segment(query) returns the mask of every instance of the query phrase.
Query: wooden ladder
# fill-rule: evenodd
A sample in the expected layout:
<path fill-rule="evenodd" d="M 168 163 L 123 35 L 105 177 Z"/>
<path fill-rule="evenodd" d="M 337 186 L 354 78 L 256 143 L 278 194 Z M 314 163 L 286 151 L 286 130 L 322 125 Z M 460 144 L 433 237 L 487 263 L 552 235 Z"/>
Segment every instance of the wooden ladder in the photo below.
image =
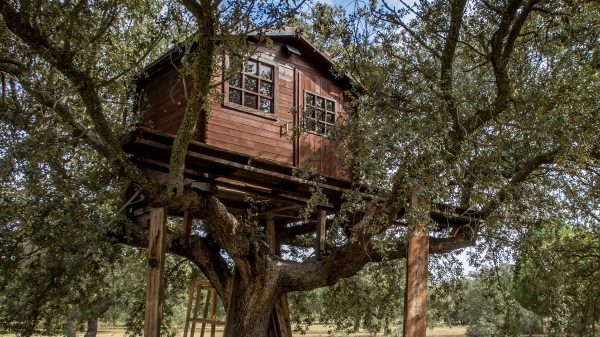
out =
<path fill-rule="evenodd" d="M 187 311 L 183 337 L 194 336 L 196 327 L 196 323 L 201 323 L 200 333 L 200 337 L 204 337 L 207 325 L 210 325 L 210 337 L 216 337 L 216 326 L 224 326 L 226 322 L 218 321 L 217 318 L 217 294 L 215 289 L 207 281 L 193 280 L 189 290 Z M 201 293 L 204 289 L 206 292 L 206 298 L 202 317 L 198 318 L 198 315 L 201 304 Z M 210 318 L 208 317 L 209 313 L 210 308 L 211 314 Z"/>

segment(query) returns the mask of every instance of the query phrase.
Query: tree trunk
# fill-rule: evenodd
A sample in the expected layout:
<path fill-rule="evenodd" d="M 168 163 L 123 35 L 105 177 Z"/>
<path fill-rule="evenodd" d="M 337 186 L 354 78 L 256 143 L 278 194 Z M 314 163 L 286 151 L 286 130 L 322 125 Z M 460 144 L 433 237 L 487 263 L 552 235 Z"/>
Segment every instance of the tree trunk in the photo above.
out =
<path fill-rule="evenodd" d="M 96 337 L 97 334 L 98 324 L 99 317 L 97 315 L 96 317 L 90 318 L 87 323 L 87 329 L 85 334 L 84 337 Z"/>
<path fill-rule="evenodd" d="M 239 272 L 235 272 L 234 279 L 227 311 L 227 316 L 224 337 L 266 337 L 269 323 L 276 299 L 281 295 L 275 291 L 275 284 L 266 277 L 262 277 L 258 275 L 246 280 L 240 280 Z"/>

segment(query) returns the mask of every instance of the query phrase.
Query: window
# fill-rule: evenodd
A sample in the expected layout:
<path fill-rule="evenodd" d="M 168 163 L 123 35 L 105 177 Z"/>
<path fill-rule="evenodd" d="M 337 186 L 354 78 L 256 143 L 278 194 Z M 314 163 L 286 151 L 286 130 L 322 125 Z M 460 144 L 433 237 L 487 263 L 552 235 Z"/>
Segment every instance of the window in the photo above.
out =
<path fill-rule="evenodd" d="M 270 116 L 274 116 L 276 104 L 276 67 L 268 63 L 252 59 L 250 59 L 245 64 L 241 72 L 229 79 L 225 85 L 225 105 L 242 111 Z"/>
<path fill-rule="evenodd" d="M 305 92 L 305 99 L 304 127 L 306 131 L 316 133 L 320 135 L 327 135 L 332 127 L 334 126 L 336 117 L 335 112 L 335 101 L 307 92 Z"/>

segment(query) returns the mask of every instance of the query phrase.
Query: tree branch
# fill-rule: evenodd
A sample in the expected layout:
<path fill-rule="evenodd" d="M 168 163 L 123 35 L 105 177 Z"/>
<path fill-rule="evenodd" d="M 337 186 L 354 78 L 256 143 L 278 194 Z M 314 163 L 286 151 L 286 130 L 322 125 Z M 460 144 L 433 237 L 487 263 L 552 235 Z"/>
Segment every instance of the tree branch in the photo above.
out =
<path fill-rule="evenodd" d="M 0 0 L 0 12 L 8 29 L 24 42 L 46 61 L 61 72 L 75 87 L 86 108 L 86 112 L 92 120 L 96 132 L 104 149 L 101 154 L 111 161 L 118 163 L 125 174 L 143 189 L 149 198 L 159 198 L 159 187 L 130 161 L 121 148 L 118 140 L 105 117 L 102 105 L 93 79 L 72 62 L 72 57 L 66 55 L 53 45 L 47 36 L 36 27 L 32 26 L 27 18 L 31 16 L 27 11 L 28 6 L 21 6 L 21 12 L 15 11 L 7 0 Z M 95 149 L 100 146 L 96 143 Z"/>
<path fill-rule="evenodd" d="M 374 247 L 371 243 L 364 247 L 353 246 L 349 244 L 346 248 L 335 251 L 329 259 L 321 261 L 313 260 L 307 262 L 281 261 L 282 278 L 287 286 L 285 291 L 304 291 L 336 284 L 340 279 L 356 275 L 368 262 L 379 262 L 405 258 L 407 254 L 407 243 L 400 240 L 391 252 L 383 254 Z M 445 238 L 430 237 L 429 254 L 444 254 L 459 249 L 475 245 L 474 230 L 469 226 L 463 226 L 456 236 Z"/>
<path fill-rule="evenodd" d="M 448 114 L 452 117 L 453 123 L 453 128 L 455 133 L 462 133 L 458 111 L 453 93 L 453 68 L 454 58 L 461 28 L 465 8 L 467 0 L 455 0 L 451 2 L 451 15 L 449 28 L 441 58 L 441 65 L 440 84 L 442 92 L 442 97 L 445 102 Z"/>
<path fill-rule="evenodd" d="M 219 249 L 215 249 L 215 244 L 206 238 L 195 236 L 189 236 L 177 234 L 167 231 L 166 235 L 167 249 L 170 252 L 182 256 L 193 262 L 206 276 L 225 303 L 228 303 L 230 282 L 232 277 L 229 267 L 224 259 L 219 253 Z M 114 238 L 117 242 L 133 246 L 144 248 L 148 248 L 149 233 L 148 229 L 133 223 L 129 223 L 116 230 L 109 233 L 110 237 Z"/>
<path fill-rule="evenodd" d="M 214 17 L 214 10 L 210 0 L 202 0 L 200 5 L 194 0 L 184 0 L 184 4 L 195 16 L 199 26 L 195 41 L 198 45 L 189 57 L 193 91 L 187 105 L 183 118 L 172 147 L 169 166 L 169 176 L 166 193 L 170 196 L 181 196 L 183 192 L 185 157 L 189 143 L 196 129 L 200 116 L 208 111 L 208 106 L 210 86 L 214 70 L 213 59 L 216 46 L 215 41 L 216 23 L 219 19 Z"/>
<path fill-rule="evenodd" d="M 543 165 L 553 163 L 561 152 L 563 148 L 558 147 L 550 151 L 538 155 L 522 165 L 520 169 L 516 171 L 507 184 L 499 190 L 491 200 L 482 208 L 481 213 L 486 218 L 491 214 L 496 211 L 501 204 L 507 199 L 511 190 L 525 182 L 531 174 Z"/>

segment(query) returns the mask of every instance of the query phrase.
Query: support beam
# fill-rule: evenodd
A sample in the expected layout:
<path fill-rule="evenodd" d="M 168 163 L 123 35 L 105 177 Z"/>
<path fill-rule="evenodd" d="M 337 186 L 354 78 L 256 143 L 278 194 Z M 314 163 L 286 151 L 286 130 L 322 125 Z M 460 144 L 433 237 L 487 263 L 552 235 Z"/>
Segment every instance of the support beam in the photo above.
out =
<path fill-rule="evenodd" d="M 315 249 L 316 253 L 318 259 L 321 259 L 323 253 L 325 253 L 326 233 L 326 223 L 327 217 L 326 219 L 327 214 L 324 209 L 318 209 L 317 213 L 316 236 L 316 245 Z"/>
<path fill-rule="evenodd" d="M 276 235 L 275 226 L 274 213 L 272 212 L 267 212 L 266 215 L 266 230 L 267 238 L 269 246 L 269 250 L 270 254 L 276 254 L 278 250 L 277 243 L 277 239 Z"/>
<path fill-rule="evenodd" d="M 191 235 L 193 219 L 190 211 L 186 211 L 184 212 L 183 229 L 185 234 L 187 235 Z"/>
<path fill-rule="evenodd" d="M 164 208 L 151 208 L 150 221 L 150 230 L 148 252 L 147 284 L 146 307 L 144 329 L 144 337 L 160 337 L 160 330 L 162 319 L 163 287 L 164 282 L 163 278 L 165 254 L 166 247 L 165 243 L 166 221 L 166 212 Z"/>
<path fill-rule="evenodd" d="M 428 220 L 428 205 L 417 197 L 416 192 L 411 193 L 410 203 L 413 213 L 410 217 L 409 232 L 409 239 L 406 264 L 405 310 L 404 323 L 404 337 L 425 337 L 427 325 L 427 309 L 428 275 L 429 241 Z"/>

